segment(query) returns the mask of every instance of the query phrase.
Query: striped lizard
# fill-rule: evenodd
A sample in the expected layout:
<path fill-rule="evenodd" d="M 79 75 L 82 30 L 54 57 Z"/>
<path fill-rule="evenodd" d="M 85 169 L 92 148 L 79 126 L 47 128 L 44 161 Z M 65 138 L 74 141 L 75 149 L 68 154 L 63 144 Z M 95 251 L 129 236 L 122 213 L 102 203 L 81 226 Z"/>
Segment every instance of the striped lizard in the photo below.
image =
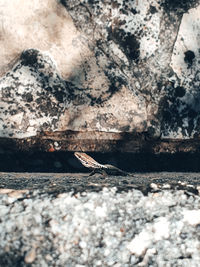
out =
<path fill-rule="evenodd" d="M 99 163 L 85 153 L 81 152 L 75 152 L 74 154 L 77 159 L 86 167 L 92 170 L 92 172 L 88 175 L 90 176 L 96 173 L 100 173 L 110 175 L 119 175 L 126 176 L 130 175 L 130 174 L 124 171 L 123 171 L 116 167 L 112 165 L 107 164 L 105 165 Z"/>

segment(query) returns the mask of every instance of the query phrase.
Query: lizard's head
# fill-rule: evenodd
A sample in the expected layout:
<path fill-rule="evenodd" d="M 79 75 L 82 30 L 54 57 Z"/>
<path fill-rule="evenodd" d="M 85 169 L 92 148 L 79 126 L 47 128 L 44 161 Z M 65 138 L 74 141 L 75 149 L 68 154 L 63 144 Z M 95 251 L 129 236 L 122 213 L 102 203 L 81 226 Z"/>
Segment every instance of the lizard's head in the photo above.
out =
<path fill-rule="evenodd" d="M 80 161 L 81 161 L 81 163 L 85 166 L 84 162 L 85 164 L 87 160 L 87 154 L 86 154 L 82 152 L 75 152 L 74 154 L 76 158 Z"/>
<path fill-rule="evenodd" d="M 81 152 L 75 152 L 74 154 L 82 164 L 86 167 L 91 169 L 95 169 L 104 168 L 104 165 L 100 164 L 93 159 L 93 158 L 89 156 L 85 153 Z"/>

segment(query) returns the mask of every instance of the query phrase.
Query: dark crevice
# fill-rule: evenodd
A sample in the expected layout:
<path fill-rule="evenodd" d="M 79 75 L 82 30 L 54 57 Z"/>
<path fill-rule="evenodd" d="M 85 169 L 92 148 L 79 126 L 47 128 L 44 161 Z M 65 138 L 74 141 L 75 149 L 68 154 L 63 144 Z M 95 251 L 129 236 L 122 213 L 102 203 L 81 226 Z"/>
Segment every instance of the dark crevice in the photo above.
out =
<path fill-rule="evenodd" d="M 172 154 L 166 153 L 155 154 L 149 153 L 121 153 L 117 152 L 109 153 L 94 153 L 87 153 L 100 163 L 105 164 L 111 164 L 123 170 L 130 172 L 159 172 L 163 171 L 174 172 L 200 172 L 200 153 L 176 153 Z M 49 152 L 36 151 L 32 152 L 4 152 L 0 154 L 0 172 L 39 172 L 62 173 L 71 173 L 82 172 L 89 173 L 90 170 L 81 165 L 72 152 Z"/>

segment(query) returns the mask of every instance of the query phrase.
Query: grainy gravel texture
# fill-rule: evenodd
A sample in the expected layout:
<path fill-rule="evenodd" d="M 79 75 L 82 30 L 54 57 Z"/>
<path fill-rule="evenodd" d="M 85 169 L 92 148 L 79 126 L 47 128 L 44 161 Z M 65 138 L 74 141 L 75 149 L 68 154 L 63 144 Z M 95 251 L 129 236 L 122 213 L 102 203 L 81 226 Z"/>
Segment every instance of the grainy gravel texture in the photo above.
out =
<path fill-rule="evenodd" d="M 103 185 L 104 178 L 88 178 L 80 174 L 79 178 L 74 176 L 74 181 L 82 178 L 87 185 L 81 193 L 66 189 L 61 193 L 65 178 L 60 174 L 51 174 L 57 190 L 52 191 L 45 183 L 35 183 L 35 191 L 21 182 L 21 190 L 7 189 L 5 184 L 1 186 L 0 193 L 0 266 L 74 266 L 78 267 L 89 266 L 177 266 L 199 266 L 200 258 L 200 234 L 199 229 L 200 221 L 199 174 L 163 173 L 136 175 L 135 186 L 141 190 L 128 187 L 129 182 L 134 180 L 134 176 L 128 178 L 120 177 L 106 177 Z M 41 174 L 23 175 L 29 182 L 34 182 L 33 177 L 38 178 Z M 146 192 L 139 184 L 139 178 L 145 182 Z M 119 186 L 119 180 L 124 181 L 128 179 L 123 188 Z M 100 179 L 99 186 L 96 180 L 96 188 L 101 186 L 101 190 L 95 190 L 95 179 Z M 191 184 L 182 181 L 189 179 L 191 175 Z M 41 180 L 46 176 L 46 182 L 51 176 L 46 174 Z M 18 174 L 18 179 L 14 187 L 19 181 L 22 174 Z M 63 180 L 58 187 L 59 177 Z M 1 182 L 2 176 L 6 177 L 6 174 L 1 174 Z M 93 181 L 93 187 L 88 186 Z M 15 175 L 11 174 L 10 181 Z"/>

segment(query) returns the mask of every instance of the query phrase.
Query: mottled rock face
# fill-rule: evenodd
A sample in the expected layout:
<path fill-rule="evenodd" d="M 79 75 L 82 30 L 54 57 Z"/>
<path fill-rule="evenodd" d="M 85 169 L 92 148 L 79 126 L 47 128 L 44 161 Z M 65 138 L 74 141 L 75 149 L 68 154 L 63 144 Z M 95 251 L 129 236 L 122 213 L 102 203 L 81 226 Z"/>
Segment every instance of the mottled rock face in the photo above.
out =
<path fill-rule="evenodd" d="M 78 29 L 86 34 L 92 43 L 94 38 L 97 41 L 94 50 L 96 54 L 96 58 L 100 58 L 103 52 L 118 71 L 114 74 L 122 77 L 126 86 L 133 94 L 138 96 L 138 100 L 140 104 L 145 103 L 147 118 L 145 131 L 154 136 L 161 136 L 164 138 L 185 138 L 192 137 L 199 134 L 198 122 L 199 120 L 198 94 L 199 80 L 198 73 L 200 57 L 199 50 L 200 39 L 198 34 L 200 27 L 200 6 L 198 6 L 198 1 L 151 1 L 147 0 L 145 1 L 99 1 L 94 2 L 90 1 L 82 1 L 82 5 L 77 1 L 62 1 L 68 10 L 74 21 Z M 81 16 L 76 16 L 77 12 Z M 84 16 L 85 12 L 89 16 Z"/>
<path fill-rule="evenodd" d="M 0 136 L 22 138 L 35 135 L 43 131 L 91 131 L 148 133 L 151 137 L 173 138 L 191 138 L 199 135 L 200 131 L 199 126 L 199 107 L 200 97 L 199 93 L 200 79 L 199 69 L 200 65 L 200 39 L 199 35 L 200 25 L 200 6 L 198 1 L 179 1 L 163 0 L 159 2 L 155 0 L 133 1 L 77 1 L 54 1 L 44 0 L 42 6 L 38 0 L 27 4 L 23 0 L 19 1 L 23 11 L 23 20 L 20 16 L 20 11 L 16 11 L 12 21 L 8 15 L 3 17 L 4 28 L 0 29 L 0 34 L 4 34 L 4 38 L 0 42 L 0 47 L 4 47 L 1 57 L 0 72 L 2 76 L 0 80 Z M 11 2 L 3 1 L 0 10 L 5 14 L 12 14 L 13 8 Z M 35 22 L 28 24 L 23 22 L 32 20 Z"/>
<path fill-rule="evenodd" d="M 11 71 L 6 74 L 0 81 L 1 93 L 1 121 L 0 126 L 1 136 L 18 137 L 20 138 L 35 135 L 39 131 L 46 128 L 53 130 L 57 128 L 60 115 L 63 112 L 65 104 L 69 96 L 69 92 L 67 90 L 67 84 L 58 75 L 55 70 L 53 62 L 48 58 L 50 57 L 41 54 L 35 50 L 28 50 L 22 53 L 20 60 Z"/>
<path fill-rule="evenodd" d="M 194 136 L 199 136 L 200 130 L 200 96 L 199 92 L 200 84 L 200 43 L 200 37 L 199 33 L 200 29 L 200 7 L 191 9 L 183 15 L 178 32 L 176 41 L 174 45 L 170 64 L 177 78 L 171 83 L 172 88 L 169 88 L 169 92 L 163 109 L 165 125 L 163 125 L 163 134 L 172 137 L 176 135 L 180 137 L 185 136 L 189 137 Z"/>
<path fill-rule="evenodd" d="M 31 49 L 23 52 L 18 63 L 0 80 L 1 94 L 1 117 L 0 124 L 1 136 L 6 137 L 14 137 L 21 138 L 33 136 L 42 131 L 63 131 L 67 130 L 82 131 L 86 131 L 92 129 L 106 131 L 109 124 L 109 131 L 128 131 L 130 127 L 134 128 L 139 127 L 145 123 L 145 118 L 143 118 L 145 111 L 139 110 L 134 96 L 125 87 L 121 86 L 117 92 L 105 91 L 103 96 L 101 91 L 95 92 L 89 89 L 75 87 L 71 82 L 64 80 L 60 77 L 52 60 L 46 55 L 41 53 L 36 50 Z M 136 112 L 135 117 L 139 118 L 133 122 L 129 118 Z"/>

